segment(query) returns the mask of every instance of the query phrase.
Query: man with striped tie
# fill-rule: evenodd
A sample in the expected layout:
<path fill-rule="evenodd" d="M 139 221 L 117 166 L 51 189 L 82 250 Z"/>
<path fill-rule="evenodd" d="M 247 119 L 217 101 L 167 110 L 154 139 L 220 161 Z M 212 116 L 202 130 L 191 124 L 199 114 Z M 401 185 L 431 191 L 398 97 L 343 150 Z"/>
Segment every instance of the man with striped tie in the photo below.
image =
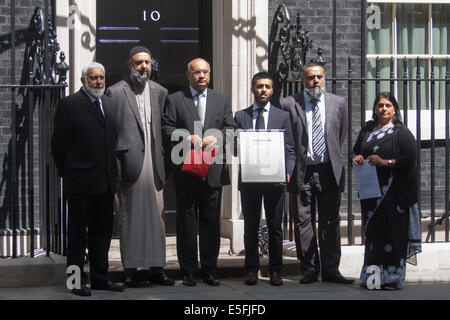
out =
<path fill-rule="evenodd" d="M 344 278 L 339 271 L 339 266 L 341 254 L 339 224 L 339 210 L 342 192 L 344 188 L 344 164 L 340 154 L 342 144 L 346 136 L 348 122 L 347 115 L 347 107 L 345 98 L 325 92 L 325 74 L 321 64 L 311 63 L 305 66 L 302 77 L 304 91 L 280 100 L 281 107 L 290 113 L 291 117 L 296 153 L 296 165 L 288 189 L 290 196 L 290 213 L 294 219 L 297 256 L 300 262 L 301 275 L 300 283 L 311 283 L 317 281 L 320 273 L 322 281 L 340 283 L 353 283 L 353 280 Z M 316 207 L 319 221 L 318 237 L 315 231 L 316 215 Z M 317 238 L 319 239 L 320 255 L 318 249 Z"/>

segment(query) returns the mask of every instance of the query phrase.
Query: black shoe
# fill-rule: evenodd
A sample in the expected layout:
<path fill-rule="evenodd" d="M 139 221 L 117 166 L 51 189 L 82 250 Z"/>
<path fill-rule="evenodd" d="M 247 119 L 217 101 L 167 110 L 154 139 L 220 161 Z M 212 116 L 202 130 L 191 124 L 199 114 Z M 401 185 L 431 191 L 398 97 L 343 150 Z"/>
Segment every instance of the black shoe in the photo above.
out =
<path fill-rule="evenodd" d="M 91 296 L 91 292 L 89 288 L 85 285 L 87 284 L 82 284 L 80 288 L 81 289 L 75 289 L 77 288 L 72 289 L 72 293 L 79 296 Z"/>
<path fill-rule="evenodd" d="M 322 282 L 329 282 L 343 284 L 353 284 L 355 280 L 346 278 L 340 274 L 336 274 L 338 275 L 326 276 L 322 276 Z"/>
<path fill-rule="evenodd" d="M 91 284 L 91 290 L 101 290 L 110 291 L 119 292 L 124 290 L 124 286 L 117 284 L 113 283 L 110 281 L 105 281 L 107 282 L 103 282 L 97 283 L 95 282 Z"/>
<path fill-rule="evenodd" d="M 389 283 L 382 285 L 381 284 L 381 289 L 384 290 L 401 290 L 402 288 L 399 282 L 394 282 L 396 283 Z"/>
<path fill-rule="evenodd" d="M 283 282 L 281 278 L 279 273 L 277 272 L 272 272 L 274 273 L 270 274 L 270 284 L 274 286 L 280 286 L 284 283 Z"/>
<path fill-rule="evenodd" d="M 164 273 L 152 274 L 150 276 L 149 281 L 152 283 L 164 286 L 173 286 L 175 283 L 175 281 L 171 279 L 163 272 Z"/>
<path fill-rule="evenodd" d="M 133 288 L 138 288 L 142 286 L 142 282 L 139 280 L 135 278 L 137 277 L 132 277 L 132 278 L 126 281 L 125 283 L 126 287 Z"/>
<path fill-rule="evenodd" d="M 306 271 L 301 277 L 299 281 L 302 284 L 307 284 L 312 283 L 317 281 L 318 275 L 315 273 L 311 271 Z"/>
<path fill-rule="evenodd" d="M 219 286 L 220 282 L 217 279 L 215 275 L 211 274 L 207 276 L 204 279 L 204 283 L 208 284 L 210 286 Z"/>
<path fill-rule="evenodd" d="M 193 274 L 189 274 L 189 273 L 185 275 L 183 281 L 183 285 L 188 286 L 195 286 L 196 284 L 196 280 Z"/>
<path fill-rule="evenodd" d="M 247 278 L 245 280 L 245 284 L 248 285 L 256 285 L 258 280 L 258 276 L 257 272 L 249 272 Z"/>

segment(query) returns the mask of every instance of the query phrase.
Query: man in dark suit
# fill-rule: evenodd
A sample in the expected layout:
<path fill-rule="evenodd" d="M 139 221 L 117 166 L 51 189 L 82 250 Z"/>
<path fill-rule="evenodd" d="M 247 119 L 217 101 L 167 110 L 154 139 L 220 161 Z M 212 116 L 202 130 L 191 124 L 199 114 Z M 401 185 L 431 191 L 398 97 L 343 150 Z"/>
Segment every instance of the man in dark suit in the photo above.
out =
<path fill-rule="evenodd" d="M 197 245 L 197 221 L 199 228 L 199 236 L 200 260 L 205 283 L 212 286 L 220 285 L 216 275 L 217 262 L 220 246 L 220 211 L 222 186 L 230 183 L 228 168 L 223 159 L 225 143 L 225 130 L 235 130 L 235 126 L 228 98 L 208 88 L 210 80 L 210 65 L 204 60 L 199 58 L 189 62 L 187 74 L 190 87 L 169 95 L 168 102 L 163 120 L 163 132 L 166 140 L 174 146 L 188 144 L 187 152 L 193 147 L 207 151 L 217 144 L 219 149 L 214 161 L 209 170 L 206 177 L 202 179 L 181 171 L 182 163 L 185 153 L 180 154 L 176 152 L 177 148 L 172 148 L 171 158 L 175 165 L 174 170 L 177 204 L 177 250 L 180 267 L 184 275 L 183 285 L 192 286 L 196 284 L 195 276 L 198 268 Z M 197 220 L 197 204 L 199 209 L 199 215 Z"/>
<path fill-rule="evenodd" d="M 59 175 L 63 177 L 64 192 L 68 195 L 68 233 L 67 266 L 75 265 L 79 267 L 81 272 L 81 288 L 75 288 L 71 291 L 76 295 L 90 296 L 91 292 L 86 285 L 86 276 L 83 270 L 86 247 L 86 228 L 87 231 L 91 289 L 117 291 L 122 291 L 124 287 L 111 282 L 108 276 L 108 253 L 112 234 L 113 216 L 113 196 L 115 192 L 117 175 L 115 163 L 116 126 L 113 114 L 114 103 L 107 97 L 103 96 L 105 80 L 105 71 L 102 65 L 94 62 L 85 67 L 82 72 L 82 79 L 83 87 L 76 93 L 61 100 L 56 110 L 55 125 L 52 141 L 52 152 Z"/>
<path fill-rule="evenodd" d="M 141 46 L 136 46 L 130 50 L 127 62 L 131 74 L 125 79 L 108 88 L 107 95 L 113 99 L 117 106 L 116 110 L 118 133 L 118 141 L 116 149 L 118 156 L 119 180 L 119 188 L 118 193 L 120 202 L 119 217 L 121 260 L 127 276 L 127 286 L 136 287 L 140 286 L 141 282 L 137 274 L 137 268 L 150 268 L 150 274 L 148 280 L 153 283 L 166 286 L 174 285 L 174 281 L 165 275 L 163 268 L 166 262 L 165 224 L 163 217 L 164 209 L 163 188 L 166 181 L 164 157 L 164 151 L 162 143 L 161 119 L 167 97 L 167 90 L 150 80 L 152 58 L 148 48 Z"/>
<path fill-rule="evenodd" d="M 290 193 L 290 212 L 294 217 L 295 235 L 298 256 L 302 273 L 299 283 L 310 283 L 316 281 L 320 272 L 322 281 L 352 284 L 353 280 L 344 278 L 339 271 L 339 266 L 341 254 L 339 224 L 339 211 L 341 196 L 344 186 L 344 164 L 340 154 L 342 144 L 346 136 L 347 128 L 347 106 L 344 98 L 325 92 L 325 76 L 323 66 L 313 63 L 305 67 L 302 77 L 304 92 L 280 100 L 282 108 L 290 113 L 292 122 L 296 152 L 296 165 L 288 189 Z M 317 206 L 319 222 L 318 231 L 320 254 L 318 249 L 315 229 L 316 215 L 315 210 Z"/>
<path fill-rule="evenodd" d="M 245 281 L 246 285 L 253 285 L 257 283 L 260 266 L 258 247 L 258 232 L 260 224 L 261 204 L 263 198 L 269 237 L 269 267 L 270 285 L 279 286 L 283 283 L 280 275 L 282 264 L 283 241 L 282 236 L 282 214 L 285 196 L 286 184 L 264 183 L 242 183 L 239 176 L 239 189 L 241 193 L 241 203 L 244 220 L 245 265 L 248 275 Z M 273 93 L 273 80 L 270 74 L 266 72 L 261 72 L 254 75 L 251 88 L 255 101 L 254 105 L 235 113 L 235 119 L 238 129 L 249 129 L 264 130 L 279 129 L 284 130 L 285 158 L 287 182 L 290 178 L 295 164 L 295 152 L 290 117 L 289 113 L 271 105 L 269 101 Z"/>

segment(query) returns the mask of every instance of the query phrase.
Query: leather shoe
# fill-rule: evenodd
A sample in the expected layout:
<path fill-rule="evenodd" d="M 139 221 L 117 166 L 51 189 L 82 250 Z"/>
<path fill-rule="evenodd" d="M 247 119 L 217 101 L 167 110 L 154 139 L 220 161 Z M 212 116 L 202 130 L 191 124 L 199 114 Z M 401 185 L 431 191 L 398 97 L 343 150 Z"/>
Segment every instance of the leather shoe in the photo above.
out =
<path fill-rule="evenodd" d="M 313 272 L 309 271 L 306 271 L 301 277 L 299 281 L 302 284 L 307 284 L 312 283 L 317 281 L 317 274 Z"/>
<path fill-rule="evenodd" d="M 245 280 L 245 284 L 248 285 L 256 285 L 258 280 L 258 276 L 256 272 L 249 272 L 246 279 Z"/>
<path fill-rule="evenodd" d="M 355 280 L 346 278 L 340 274 L 337 275 L 329 276 L 322 276 L 322 282 L 329 282 L 343 284 L 353 284 Z"/>
<path fill-rule="evenodd" d="M 279 273 L 277 272 L 272 272 L 274 273 L 270 274 L 270 284 L 274 286 L 280 286 L 284 283 L 283 282 L 281 278 Z"/>
<path fill-rule="evenodd" d="M 119 292 L 124 290 L 124 286 L 117 284 L 110 282 L 112 281 L 107 281 L 105 282 L 97 283 L 95 282 L 91 284 L 91 290 L 101 290 L 110 291 Z"/>
<path fill-rule="evenodd" d="M 196 280 L 193 274 L 189 274 L 189 273 L 185 275 L 183 281 L 183 285 L 188 286 L 195 286 L 196 284 Z"/>
<path fill-rule="evenodd" d="M 171 279 L 164 273 L 159 273 L 157 274 L 151 274 L 149 279 L 151 283 L 152 283 L 164 286 L 173 286 L 175 283 L 175 281 Z"/>
<path fill-rule="evenodd" d="M 81 289 L 75 289 L 77 288 L 72 289 L 72 293 L 79 296 L 91 296 L 91 292 L 89 288 L 85 285 L 87 284 L 82 284 L 80 288 Z"/>
<path fill-rule="evenodd" d="M 142 282 L 135 277 L 130 278 L 132 279 L 126 281 L 125 285 L 127 286 L 125 287 L 134 288 L 138 288 L 142 286 Z"/>
<path fill-rule="evenodd" d="M 208 284 L 210 286 L 219 286 L 220 282 L 217 279 L 215 275 L 211 274 L 207 276 L 204 279 L 204 283 Z"/>

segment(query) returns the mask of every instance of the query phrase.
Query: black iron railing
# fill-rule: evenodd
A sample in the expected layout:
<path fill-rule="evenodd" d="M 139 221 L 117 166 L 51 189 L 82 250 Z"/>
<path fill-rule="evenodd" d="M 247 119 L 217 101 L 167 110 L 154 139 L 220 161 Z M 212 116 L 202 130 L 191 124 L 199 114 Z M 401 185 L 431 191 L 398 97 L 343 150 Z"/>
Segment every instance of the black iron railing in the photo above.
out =
<path fill-rule="evenodd" d="M 419 203 L 424 218 L 423 231 L 428 233 L 424 240 L 436 242 L 436 227 L 445 223 L 443 241 L 449 242 L 449 170 L 450 159 L 449 154 L 449 107 L 450 94 L 449 90 L 450 78 L 449 60 L 445 60 L 445 76 L 439 78 L 432 72 L 428 75 L 421 74 L 420 69 L 421 60 L 417 57 L 415 61 L 417 70 L 416 74 L 409 74 L 407 57 L 396 62 L 404 68 L 400 76 L 396 76 L 393 59 L 391 59 L 388 78 L 380 77 L 380 58 L 375 59 L 375 77 L 353 77 L 352 60 L 349 56 L 347 62 L 347 74 L 342 77 L 336 77 L 333 67 L 333 76 L 325 80 L 331 84 L 331 91 L 335 94 L 339 83 L 339 94 L 347 97 L 349 128 L 342 156 L 347 159 L 351 153 L 354 141 L 361 124 L 366 121 L 366 111 L 372 111 L 372 106 L 366 100 L 366 96 L 380 92 L 382 84 L 389 83 L 389 90 L 394 93 L 401 92 L 401 96 L 396 99 L 402 102 L 403 119 L 405 124 L 411 127 L 415 126 L 418 153 L 417 160 L 417 168 Z M 301 92 L 301 73 L 307 61 L 306 56 L 313 46 L 313 42 L 302 28 L 298 14 L 295 22 L 291 21 L 287 7 L 281 4 L 275 14 L 269 38 L 269 70 L 275 78 L 273 100 L 275 104 L 281 98 Z M 355 219 L 359 219 L 357 210 L 359 206 L 358 199 L 353 197 L 357 187 L 353 184 L 351 162 L 349 158 L 346 170 L 346 207 L 341 214 L 347 219 L 347 236 L 348 244 L 355 244 Z M 285 209 L 283 224 L 285 240 L 293 240 L 292 219 Z M 421 133 L 426 123 L 421 116 L 425 112 L 429 113 L 430 118 L 429 129 L 429 138 L 423 139 Z M 440 102 L 441 115 L 445 113 L 445 119 L 437 118 L 435 95 L 438 89 L 443 98 Z M 436 138 L 436 120 L 445 122 L 445 134 L 440 133 L 440 138 Z M 327 61 L 322 57 L 322 49 L 318 48 L 315 62 L 325 65 Z M 421 95 L 424 87 L 428 93 L 425 110 L 423 104 L 424 99 Z M 441 153 L 440 159 L 443 165 L 437 166 L 436 155 L 438 148 Z M 421 203 L 429 195 L 428 209 L 424 210 L 425 205 Z M 408 117 L 408 112 L 415 114 L 415 125 Z M 433 72 L 436 60 L 432 57 L 429 62 Z M 437 199 L 437 186 L 444 197 Z M 416 95 L 410 94 L 414 86 Z M 362 241 L 364 236 L 362 230 L 357 230 L 361 232 Z M 366 70 L 364 62 L 361 69 Z M 423 183 L 426 176 L 427 184 Z M 409 107 L 415 103 L 415 108 Z M 422 155 L 427 150 L 427 156 Z M 436 173 L 439 168 L 442 173 Z M 285 208 L 290 208 L 287 202 Z"/>
<path fill-rule="evenodd" d="M 11 66 L 11 84 L 0 85 L 0 92 L 9 92 L 10 100 L 2 99 L 3 110 L 10 104 L 10 137 L 4 157 L 2 180 L 0 186 L 3 195 L 0 213 L 0 239 L 3 257 L 35 256 L 35 249 L 43 247 L 47 256 L 52 252 L 63 254 L 65 225 L 59 204 L 60 184 L 50 152 L 50 139 L 53 128 L 54 111 L 58 102 L 65 95 L 66 81 L 66 74 L 69 68 L 65 61 L 64 52 L 59 53 L 60 63 L 56 62 L 59 49 L 53 19 L 49 12 L 49 1 L 44 1 L 45 5 L 44 9 L 37 7 L 26 30 L 16 30 L 16 12 L 15 1 L 11 1 L 11 32 L 8 38 L 3 37 L 2 50 L 10 50 Z M 25 43 L 25 47 L 20 84 L 16 84 L 16 57 L 19 53 L 15 45 Z"/>

